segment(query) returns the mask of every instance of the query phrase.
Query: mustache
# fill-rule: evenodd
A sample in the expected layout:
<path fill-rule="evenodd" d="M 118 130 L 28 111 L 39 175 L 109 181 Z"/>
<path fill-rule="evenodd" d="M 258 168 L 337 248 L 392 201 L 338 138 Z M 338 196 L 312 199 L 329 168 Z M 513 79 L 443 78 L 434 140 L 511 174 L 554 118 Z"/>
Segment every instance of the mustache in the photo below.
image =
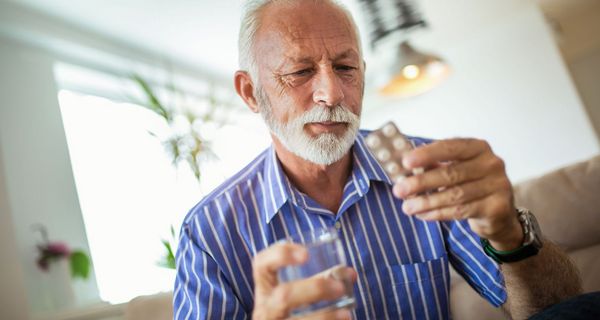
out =
<path fill-rule="evenodd" d="M 308 111 L 307 111 L 295 120 L 303 124 L 318 122 L 341 122 L 350 123 L 354 122 L 358 120 L 358 116 L 350 111 L 349 109 L 341 105 L 338 105 L 334 107 L 326 107 L 322 105 L 316 105 Z"/>

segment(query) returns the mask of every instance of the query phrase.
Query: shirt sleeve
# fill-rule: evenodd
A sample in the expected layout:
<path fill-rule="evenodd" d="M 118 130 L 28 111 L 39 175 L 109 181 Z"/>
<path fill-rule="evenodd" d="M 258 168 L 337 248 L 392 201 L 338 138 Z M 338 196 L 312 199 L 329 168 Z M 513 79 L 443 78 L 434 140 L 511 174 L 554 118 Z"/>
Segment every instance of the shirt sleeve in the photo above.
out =
<path fill-rule="evenodd" d="M 182 228 L 179 244 L 176 256 L 176 276 L 173 301 L 174 320 L 201 319 L 248 319 L 249 317 L 214 258 L 194 240 L 193 229 L 184 224 Z"/>
<path fill-rule="evenodd" d="M 472 231 L 466 220 L 460 220 L 458 221 L 452 221 L 442 222 L 442 231 L 446 240 L 446 243 L 449 254 L 449 261 L 457 272 L 468 282 L 470 286 L 493 305 L 498 307 L 505 303 L 507 297 L 504 282 L 504 278 L 497 263 L 485 254 L 481 246 L 479 236 Z"/>

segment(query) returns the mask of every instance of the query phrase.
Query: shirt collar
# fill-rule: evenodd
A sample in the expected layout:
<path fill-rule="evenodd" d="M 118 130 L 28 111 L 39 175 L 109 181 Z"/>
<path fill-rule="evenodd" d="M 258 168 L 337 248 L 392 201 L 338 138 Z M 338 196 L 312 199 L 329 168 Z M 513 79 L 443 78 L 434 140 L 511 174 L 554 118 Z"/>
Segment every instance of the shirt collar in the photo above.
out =
<path fill-rule="evenodd" d="M 271 145 L 266 159 L 266 163 L 263 171 L 265 180 L 264 185 L 265 185 L 263 198 L 264 196 L 266 198 L 264 211 L 266 223 L 268 224 L 285 203 L 289 200 L 291 192 L 291 185 L 285 174 L 277 157 L 273 145 Z"/>
<path fill-rule="evenodd" d="M 266 198 L 264 212 L 267 225 L 276 214 L 280 211 L 281 207 L 295 195 L 294 188 L 285 174 L 277 157 L 273 145 L 271 145 L 263 172 L 265 181 L 264 196 Z M 370 181 L 380 181 L 391 185 L 393 184 L 391 180 L 366 146 L 363 136 L 369 132 L 361 130 L 356 139 L 352 148 L 353 162 L 353 168 L 350 178 L 359 185 L 357 187 L 362 197 L 368 190 L 370 185 Z"/>

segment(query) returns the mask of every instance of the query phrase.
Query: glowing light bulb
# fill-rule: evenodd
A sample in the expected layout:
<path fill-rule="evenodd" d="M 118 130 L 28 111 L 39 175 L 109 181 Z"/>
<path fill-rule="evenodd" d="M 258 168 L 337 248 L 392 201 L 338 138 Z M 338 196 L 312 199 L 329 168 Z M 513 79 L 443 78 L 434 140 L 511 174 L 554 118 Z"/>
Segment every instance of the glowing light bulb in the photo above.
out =
<path fill-rule="evenodd" d="M 402 68 L 402 75 L 407 79 L 414 79 L 418 77 L 420 73 L 419 67 L 415 65 L 407 65 Z"/>

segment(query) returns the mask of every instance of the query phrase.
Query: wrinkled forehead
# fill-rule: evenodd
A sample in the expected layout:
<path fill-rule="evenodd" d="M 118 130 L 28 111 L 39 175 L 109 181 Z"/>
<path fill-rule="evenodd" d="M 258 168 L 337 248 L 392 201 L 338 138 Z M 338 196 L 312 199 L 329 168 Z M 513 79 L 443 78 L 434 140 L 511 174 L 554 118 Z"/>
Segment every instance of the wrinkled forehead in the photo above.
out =
<path fill-rule="evenodd" d="M 359 41 L 353 24 L 342 10 L 327 2 L 302 1 L 293 3 L 275 3 L 268 6 L 262 13 L 262 23 L 257 32 L 255 46 L 260 50 L 278 51 L 285 47 L 286 55 L 297 54 L 301 51 L 309 50 L 317 44 L 325 45 L 330 49 L 337 49 L 347 51 L 350 47 L 360 55 Z"/>

